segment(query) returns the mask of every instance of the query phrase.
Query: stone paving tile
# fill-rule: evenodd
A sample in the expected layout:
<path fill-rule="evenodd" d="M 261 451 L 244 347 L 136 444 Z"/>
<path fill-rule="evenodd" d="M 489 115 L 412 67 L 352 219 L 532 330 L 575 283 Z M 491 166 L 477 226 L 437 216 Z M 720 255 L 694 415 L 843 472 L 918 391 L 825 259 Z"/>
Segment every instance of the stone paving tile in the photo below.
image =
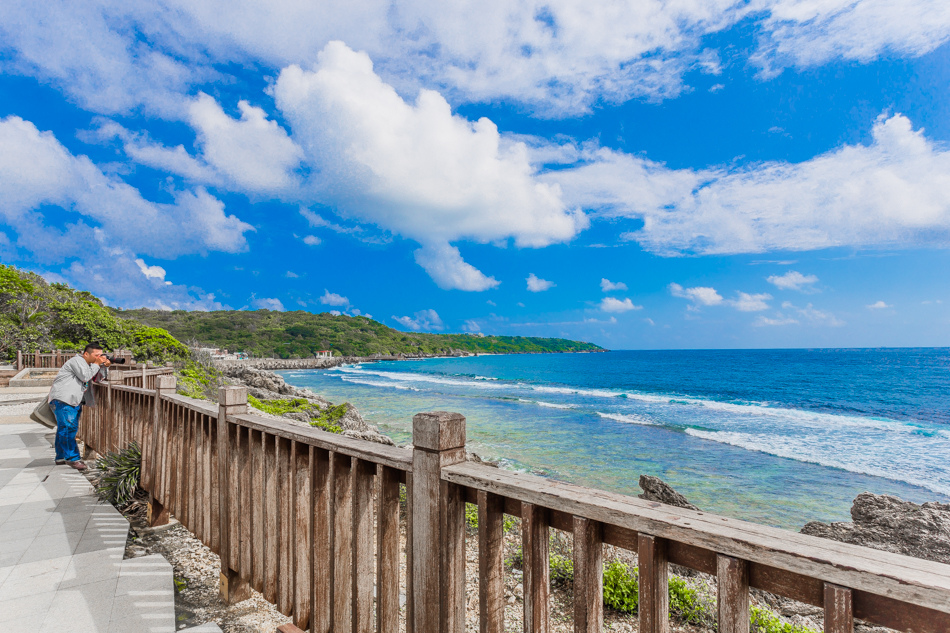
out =
<path fill-rule="evenodd" d="M 51 590 L 8 599 L 0 600 L 0 629 L 7 631 L 32 631 L 39 627 L 45 618 L 56 592 Z"/>
<path fill-rule="evenodd" d="M 90 631 L 98 631 L 107 630 L 111 617 L 117 578 L 111 578 L 97 582 L 81 585 L 72 589 L 59 589 L 54 597 L 39 632 L 60 633 L 65 630 Z"/>
<path fill-rule="evenodd" d="M 95 582 L 114 577 L 118 579 L 122 564 L 122 554 L 105 555 L 101 552 L 92 552 L 72 556 L 62 579 L 59 584 L 60 589 L 72 588 L 81 585 Z"/>
<path fill-rule="evenodd" d="M 110 505 L 98 502 L 86 477 L 67 467 L 54 465 L 49 430 L 32 424 L 0 424 L 0 631 L 56 631 L 143 633 L 175 632 L 174 589 L 172 567 L 159 555 L 123 561 L 129 526 L 127 520 Z"/>

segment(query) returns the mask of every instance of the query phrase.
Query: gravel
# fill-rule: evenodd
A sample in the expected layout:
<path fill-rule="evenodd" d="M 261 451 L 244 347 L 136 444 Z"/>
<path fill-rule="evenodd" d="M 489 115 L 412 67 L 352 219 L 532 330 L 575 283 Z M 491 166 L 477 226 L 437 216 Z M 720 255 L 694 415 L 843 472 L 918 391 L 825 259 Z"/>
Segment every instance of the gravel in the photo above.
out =
<path fill-rule="evenodd" d="M 176 622 L 179 629 L 213 621 L 217 623 L 225 633 L 272 633 L 278 626 L 291 621 L 255 591 L 249 599 L 229 606 L 220 599 L 219 586 L 220 558 L 180 524 L 165 531 L 138 536 L 138 531 L 133 527 L 126 550 L 126 557 L 135 557 L 155 553 L 161 554 L 172 564 L 177 588 L 175 598 Z"/>

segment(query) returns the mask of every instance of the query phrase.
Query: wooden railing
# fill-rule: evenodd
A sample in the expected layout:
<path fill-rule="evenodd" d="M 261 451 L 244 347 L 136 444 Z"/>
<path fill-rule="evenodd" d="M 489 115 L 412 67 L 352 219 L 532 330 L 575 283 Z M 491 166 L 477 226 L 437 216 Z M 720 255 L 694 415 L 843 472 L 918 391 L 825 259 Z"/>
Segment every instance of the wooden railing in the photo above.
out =
<path fill-rule="evenodd" d="M 549 631 L 549 533 L 553 528 L 574 534 L 574 630 L 587 633 L 601 631 L 603 622 L 602 561 L 604 543 L 638 552 L 640 633 L 664 633 L 669 630 L 668 571 L 670 562 L 718 577 L 718 630 L 722 633 L 746 633 L 749 629 L 749 588 L 756 588 L 824 608 L 825 632 L 851 633 L 854 618 L 912 633 L 950 632 L 950 566 L 841 543 L 494 468 L 465 460 L 465 418 L 445 411 L 414 416 L 412 451 L 343 437 L 301 425 L 247 415 L 245 388 L 222 388 L 218 407 L 174 394 L 174 377 L 159 375 L 155 391 L 112 383 L 97 386 L 100 405 L 84 414 L 80 435 L 88 447 L 102 453 L 136 440 L 143 448 L 142 485 L 151 494 L 150 522 L 167 522 L 169 512 L 221 557 L 221 592 L 229 602 L 245 599 L 251 586 L 293 619 L 296 626 L 314 633 L 379 631 L 396 633 L 403 617 L 407 633 L 460 632 L 465 630 L 465 502 L 478 504 L 479 630 L 483 633 L 504 631 L 503 514 L 521 516 L 524 568 L 524 630 L 534 632 Z M 408 512 L 400 519 L 399 484 L 408 490 Z M 407 608 L 399 609 L 400 578 L 406 585 Z M 406 550 L 400 548 L 400 527 L 407 531 Z"/>
<path fill-rule="evenodd" d="M 18 371 L 26 368 L 47 369 L 59 369 L 66 361 L 78 352 L 73 351 L 55 350 L 52 352 L 46 353 L 17 351 L 16 368 Z"/>
<path fill-rule="evenodd" d="M 113 365 L 109 371 L 110 379 L 125 385 L 143 388 L 153 390 L 157 387 L 157 378 L 160 376 L 173 376 L 175 369 L 170 366 L 154 366 L 150 363 L 145 364 L 119 365 Z"/>

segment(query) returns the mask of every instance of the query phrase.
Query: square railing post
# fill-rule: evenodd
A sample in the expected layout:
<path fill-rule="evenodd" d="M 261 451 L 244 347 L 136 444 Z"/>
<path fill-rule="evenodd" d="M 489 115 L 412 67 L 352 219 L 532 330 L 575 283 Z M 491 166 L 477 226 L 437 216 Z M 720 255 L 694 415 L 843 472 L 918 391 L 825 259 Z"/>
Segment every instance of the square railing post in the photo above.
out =
<path fill-rule="evenodd" d="M 462 633 L 465 627 L 465 564 L 464 499 L 460 486 L 441 481 L 441 468 L 465 461 L 465 418 L 460 413 L 440 412 L 418 413 L 413 419 L 412 528 L 412 579 L 414 632 L 419 633 Z"/>
<path fill-rule="evenodd" d="M 229 481 L 230 466 L 231 462 L 227 416 L 247 413 L 247 387 L 228 386 L 219 388 L 219 406 L 217 424 L 217 431 L 219 494 L 219 550 L 221 565 L 219 588 L 222 599 L 228 604 L 233 604 L 249 598 L 251 594 L 250 587 L 246 579 L 241 578 L 237 572 L 230 567 L 231 551 L 233 547 L 230 526 L 231 522 L 229 496 L 238 492 L 238 481 Z"/>
<path fill-rule="evenodd" d="M 160 463 L 161 458 L 165 454 L 161 447 L 164 436 L 162 432 L 162 396 L 176 393 L 177 379 L 173 376 L 162 376 L 156 385 L 152 411 L 151 430 L 149 441 L 142 448 L 142 473 L 146 481 L 149 497 L 147 519 L 149 527 L 169 524 L 169 511 L 156 495 L 157 491 L 157 482 L 163 471 L 170 464 Z"/>

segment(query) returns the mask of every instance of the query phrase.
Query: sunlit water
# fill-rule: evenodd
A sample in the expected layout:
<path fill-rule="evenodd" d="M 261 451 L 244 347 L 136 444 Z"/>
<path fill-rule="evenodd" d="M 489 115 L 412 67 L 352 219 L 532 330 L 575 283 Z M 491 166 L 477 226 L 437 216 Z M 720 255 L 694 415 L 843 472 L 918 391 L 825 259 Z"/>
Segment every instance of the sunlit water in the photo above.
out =
<path fill-rule="evenodd" d="M 426 410 L 456 410 L 467 417 L 468 448 L 505 466 L 621 493 L 637 494 L 640 473 L 660 476 L 704 510 L 794 529 L 811 520 L 848 520 L 851 501 L 861 491 L 893 494 L 909 500 L 950 502 L 950 350 L 946 349 L 882 350 L 655 351 L 590 354 L 484 356 L 453 359 L 371 363 L 325 370 L 296 370 L 280 372 L 290 384 L 311 388 L 335 401 L 352 401 L 366 418 L 402 444 L 411 441 L 411 415 Z"/>

